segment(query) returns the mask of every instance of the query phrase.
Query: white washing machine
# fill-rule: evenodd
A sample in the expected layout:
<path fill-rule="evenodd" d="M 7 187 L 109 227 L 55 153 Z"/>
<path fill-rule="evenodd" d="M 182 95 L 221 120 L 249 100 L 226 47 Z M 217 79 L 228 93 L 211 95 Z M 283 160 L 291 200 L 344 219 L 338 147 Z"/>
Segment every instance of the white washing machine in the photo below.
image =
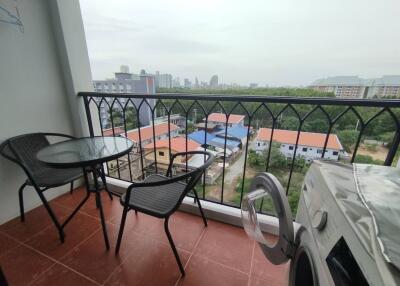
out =
<path fill-rule="evenodd" d="M 276 265 L 290 261 L 289 285 L 400 285 L 400 169 L 379 166 L 359 165 L 354 166 L 325 161 L 316 161 L 311 166 L 306 175 L 301 193 L 295 222 L 294 222 L 284 189 L 276 178 L 268 173 L 259 174 L 252 182 L 251 190 L 245 197 L 242 204 L 242 218 L 244 227 L 248 235 L 258 241 L 261 248 L 267 259 Z M 271 245 L 264 236 L 257 220 L 256 208 L 261 200 L 268 203 L 273 207 L 279 223 L 279 232 L 277 242 Z"/>

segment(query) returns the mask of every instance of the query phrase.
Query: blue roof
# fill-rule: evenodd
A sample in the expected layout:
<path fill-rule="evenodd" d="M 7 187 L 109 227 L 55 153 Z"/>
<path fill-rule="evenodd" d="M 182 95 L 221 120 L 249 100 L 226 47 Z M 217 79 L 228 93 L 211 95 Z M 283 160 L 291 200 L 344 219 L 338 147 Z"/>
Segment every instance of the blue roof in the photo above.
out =
<path fill-rule="evenodd" d="M 243 138 L 247 137 L 247 128 L 242 126 L 234 126 L 236 127 L 231 127 L 227 129 L 227 134 L 230 136 L 242 139 Z"/>
<path fill-rule="evenodd" d="M 203 131 L 205 130 L 199 130 L 201 131 L 196 131 L 192 133 L 188 134 L 188 137 L 193 140 L 202 145 L 205 144 L 209 144 L 211 140 L 213 140 L 216 136 L 210 133 Z M 205 136 L 207 133 L 207 142 L 205 142 Z"/>
<path fill-rule="evenodd" d="M 225 143 L 225 139 L 223 138 L 215 137 L 215 138 L 210 141 L 209 140 L 209 145 L 217 146 L 223 148 Z M 227 139 L 226 142 L 226 146 L 229 148 L 239 147 L 241 143 L 242 142 L 236 141 L 235 141 Z"/>
<path fill-rule="evenodd" d="M 234 126 L 236 127 L 231 127 L 227 128 L 227 135 L 231 137 L 235 137 L 239 139 L 246 138 L 247 136 L 247 127 L 241 126 Z M 217 134 L 221 136 L 221 135 L 225 137 L 225 130 L 222 130 L 215 133 L 213 134 Z"/>

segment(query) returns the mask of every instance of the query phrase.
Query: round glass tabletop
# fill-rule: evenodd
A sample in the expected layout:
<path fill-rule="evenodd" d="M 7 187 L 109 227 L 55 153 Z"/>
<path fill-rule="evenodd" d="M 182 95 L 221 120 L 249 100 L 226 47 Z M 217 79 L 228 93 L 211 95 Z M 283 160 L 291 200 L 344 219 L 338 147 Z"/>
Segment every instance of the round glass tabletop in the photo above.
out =
<path fill-rule="evenodd" d="M 101 163 L 118 158 L 130 152 L 133 147 L 133 142 L 127 138 L 119 137 L 84 137 L 86 138 L 81 138 L 69 140 L 50 145 L 40 150 L 37 154 L 37 159 L 42 162 L 52 166 L 61 168 L 76 167 L 82 167 Z"/>

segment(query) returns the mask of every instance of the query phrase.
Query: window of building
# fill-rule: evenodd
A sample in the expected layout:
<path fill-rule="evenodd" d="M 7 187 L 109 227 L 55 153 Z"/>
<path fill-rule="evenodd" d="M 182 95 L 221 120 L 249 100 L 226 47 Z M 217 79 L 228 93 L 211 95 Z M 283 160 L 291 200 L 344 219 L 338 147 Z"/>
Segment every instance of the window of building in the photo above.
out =
<path fill-rule="evenodd" d="M 308 149 L 305 147 L 303 147 L 302 150 L 303 152 L 307 152 Z"/>
<path fill-rule="evenodd" d="M 165 155 L 164 151 L 160 151 L 158 152 L 159 156 L 164 156 Z"/>
<path fill-rule="evenodd" d="M 257 142 L 258 147 L 262 146 L 261 145 L 261 143 L 259 142 Z"/>
<path fill-rule="evenodd" d="M 293 146 L 289 146 L 289 150 L 293 150 L 295 148 Z"/>
<path fill-rule="evenodd" d="M 317 154 L 322 154 L 322 149 L 317 149 Z"/>
<path fill-rule="evenodd" d="M 333 153 L 332 154 L 336 156 L 337 154 L 338 156 L 338 152 L 337 151 L 333 151 Z"/>

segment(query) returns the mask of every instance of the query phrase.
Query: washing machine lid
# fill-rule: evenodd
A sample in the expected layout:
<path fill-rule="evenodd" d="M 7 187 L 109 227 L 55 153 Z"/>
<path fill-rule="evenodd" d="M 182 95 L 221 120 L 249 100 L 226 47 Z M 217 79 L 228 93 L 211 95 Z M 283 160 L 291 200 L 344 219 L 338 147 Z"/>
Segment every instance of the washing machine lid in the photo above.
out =
<path fill-rule="evenodd" d="M 377 268 L 382 280 L 385 281 L 385 285 L 399 285 L 400 277 L 399 265 L 400 241 L 397 236 L 400 231 L 400 169 L 375 165 L 355 164 L 351 165 L 334 162 L 316 161 L 311 166 L 309 171 L 315 188 L 327 190 L 332 193 L 339 208 L 363 246 L 376 263 L 369 267 Z"/>
<path fill-rule="evenodd" d="M 370 227 L 374 232 L 382 253 L 386 261 L 394 265 L 400 271 L 400 241 L 399 237 L 400 229 L 400 169 L 396 168 L 381 166 L 361 164 L 354 164 L 354 173 L 356 182 L 357 190 L 363 203 L 368 210 L 373 220 L 373 226 Z"/>
<path fill-rule="evenodd" d="M 293 257 L 294 251 L 294 236 L 293 219 L 289 204 L 286 197 L 286 194 L 282 186 L 275 176 L 269 173 L 260 173 L 253 180 L 250 188 L 250 192 L 245 196 L 242 202 L 242 220 L 246 234 L 258 242 L 264 254 L 272 264 L 281 264 L 286 262 Z M 279 234 L 277 240 L 273 242 L 263 235 L 257 219 L 256 206 L 260 200 L 266 200 L 269 199 L 273 206 L 276 215 L 279 221 Z"/>

